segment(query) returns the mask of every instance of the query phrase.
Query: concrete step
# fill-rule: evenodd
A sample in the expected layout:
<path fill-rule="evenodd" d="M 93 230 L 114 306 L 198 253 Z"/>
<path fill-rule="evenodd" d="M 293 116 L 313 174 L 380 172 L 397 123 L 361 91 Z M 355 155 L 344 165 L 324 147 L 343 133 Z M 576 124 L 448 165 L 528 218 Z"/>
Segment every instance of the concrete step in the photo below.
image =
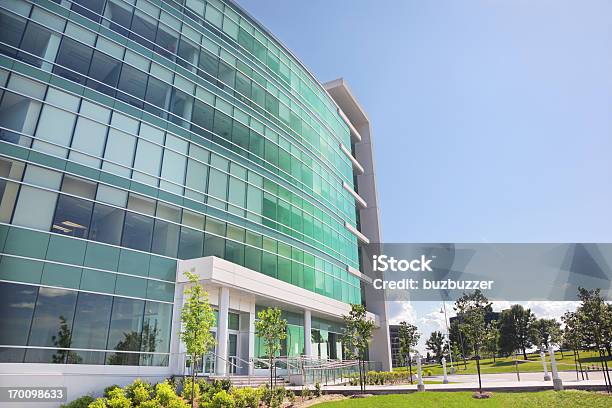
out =
<path fill-rule="evenodd" d="M 210 380 L 209 381 L 225 379 L 229 379 L 234 387 L 243 387 L 248 386 L 259 387 L 257 386 L 268 384 L 270 380 L 270 376 L 263 376 L 259 375 L 255 376 L 238 375 L 222 376 L 213 376 L 206 377 Z M 278 376 L 276 379 L 277 385 L 286 385 L 289 383 L 284 379 Z"/>

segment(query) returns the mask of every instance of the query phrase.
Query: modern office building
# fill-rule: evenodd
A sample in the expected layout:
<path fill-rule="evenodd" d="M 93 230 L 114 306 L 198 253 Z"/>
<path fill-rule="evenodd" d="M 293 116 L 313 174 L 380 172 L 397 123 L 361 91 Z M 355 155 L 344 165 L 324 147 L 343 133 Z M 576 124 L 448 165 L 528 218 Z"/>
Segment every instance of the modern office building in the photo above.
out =
<path fill-rule="evenodd" d="M 125 383 L 137 377 L 154 380 L 183 372 L 186 358 L 178 337 L 186 270 L 198 274 L 217 311 L 217 350 L 206 359 L 203 372 L 222 375 L 257 372 L 256 359 L 264 353 L 253 328 L 257 310 L 270 306 L 281 307 L 288 322 L 288 335 L 282 355 L 342 359 L 342 317 L 353 303 L 365 303 L 377 326 L 369 357 L 390 369 L 387 316 L 382 292 L 375 291 L 361 264 L 359 245 L 380 240 L 370 122 L 343 79 L 322 85 L 286 47 L 234 2 L 215 0 L 3 0 L 0 9 L 0 385 L 69 385 L 70 398 L 100 388 L 100 384 Z"/>

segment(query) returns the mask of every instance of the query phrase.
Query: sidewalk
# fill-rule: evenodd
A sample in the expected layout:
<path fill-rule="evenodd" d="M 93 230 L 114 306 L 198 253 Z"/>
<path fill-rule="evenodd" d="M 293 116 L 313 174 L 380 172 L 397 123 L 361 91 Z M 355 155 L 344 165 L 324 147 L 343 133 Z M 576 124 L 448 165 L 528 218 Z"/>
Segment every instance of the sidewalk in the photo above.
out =
<path fill-rule="evenodd" d="M 517 381 L 516 373 L 486 374 L 482 375 L 482 389 L 488 391 L 540 391 L 553 389 L 553 381 L 543 381 L 543 373 L 520 373 L 521 382 Z M 563 382 L 564 389 L 601 390 L 606 390 L 602 372 L 589 372 L 589 380 L 577 381 L 575 372 L 560 372 L 559 375 Z M 448 375 L 449 384 L 425 384 L 425 391 L 463 391 L 476 390 L 478 386 L 478 375 L 459 375 Z M 369 385 L 365 388 L 367 393 L 376 394 L 408 393 L 416 392 L 417 383 L 413 385 L 408 384 L 388 385 Z M 359 392 L 359 386 L 323 385 L 322 389 L 325 393 L 352 394 Z M 442 376 L 425 377 L 425 380 L 431 380 L 442 381 Z M 287 387 L 299 391 L 302 387 Z"/>

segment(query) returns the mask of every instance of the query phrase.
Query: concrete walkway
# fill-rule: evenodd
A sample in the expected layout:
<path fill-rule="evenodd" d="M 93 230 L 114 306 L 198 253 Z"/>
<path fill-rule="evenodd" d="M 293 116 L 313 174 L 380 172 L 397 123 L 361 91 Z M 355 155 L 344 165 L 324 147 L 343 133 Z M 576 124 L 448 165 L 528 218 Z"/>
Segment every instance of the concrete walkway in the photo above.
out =
<path fill-rule="evenodd" d="M 482 378 L 483 390 L 492 391 L 505 391 L 509 392 L 524 391 L 540 391 L 553 389 L 552 381 L 543 381 L 543 373 L 520 373 L 521 382 L 517 381 L 516 373 L 484 374 Z M 469 391 L 478 389 L 478 375 L 471 375 L 457 374 L 448 376 L 450 384 L 425 384 L 425 391 Z M 563 382 L 564 389 L 606 390 L 602 372 L 589 372 L 589 380 L 576 381 L 576 372 L 560 372 L 559 374 Z M 376 394 L 407 393 L 416 392 L 416 383 L 412 385 L 408 384 L 388 385 L 369 385 L 365 388 L 367 393 Z M 330 385 L 321 387 L 326 393 L 353 394 L 359 391 L 359 386 Z M 442 381 L 442 376 L 425 377 L 424 380 Z M 302 387 L 287 387 L 298 390 Z"/>

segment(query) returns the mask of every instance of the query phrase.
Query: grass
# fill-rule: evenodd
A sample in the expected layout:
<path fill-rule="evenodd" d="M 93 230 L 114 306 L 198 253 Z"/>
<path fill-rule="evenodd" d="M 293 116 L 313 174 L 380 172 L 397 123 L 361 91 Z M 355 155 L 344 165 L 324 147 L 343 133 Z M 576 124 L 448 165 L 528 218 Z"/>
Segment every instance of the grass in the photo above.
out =
<path fill-rule="evenodd" d="M 485 374 L 500 373 L 512 373 L 516 372 L 515 361 L 512 356 L 505 358 L 497 358 L 495 362 L 491 358 L 481 359 L 481 373 Z M 537 354 L 528 354 L 528 361 L 523 360 L 522 354 L 518 359 L 519 363 L 519 372 L 542 372 L 543 369 L 539 353 Z M 574 358 L 572 352 L 564 352 L 563 357 L 559 351 L 554 354 L 560 371 L 571 371 L 575 370 Z M 581 351 L 579 357 L 585 370 L 589 367 L 595 366 L 595 369 L 600 369 L 598 353 L 590 351 Z M 456 374 L 477 374 L 476 360 L 467 360 L 467 369 L 465 368 L 462 360 L 453 362 L 456 370 Z M 423 370 L 431 370 L 433 375 L 443 375 L 443 370 L 441 364 L 435 364 L 431 365 L 423 365 Z M 548 367 L 550 371 L 550 360 L 547 355 Z M 405 366 L 393 370 L 406 370 Z M 447 361 L 447 370 L 450 370 L 450 365 Z"/>
<path fill-rule="evenodd" d="M 349 399 L 319 404 L 315 407 L 322 408 L 364 408 L 368 407 L 389 408 L 402 406 L 407 407 L 413 406 L 421 408 L 436 407 L 452 408 L 475 407 L 493 407 L 497 408 L 508 407 L 552 407 L 559 408 L 570 407 L 609 408 L 612 404 L 612 397 L 604 394 L 584 391 L 570 390 L 560 392 L 550 391 L 513 393 L 493 393 L 492 398 L 479 400 L 472 398 L 472 392 L 427 392 L 407 394 L 398 394 L 374 396 L 361 399 Z"/>

